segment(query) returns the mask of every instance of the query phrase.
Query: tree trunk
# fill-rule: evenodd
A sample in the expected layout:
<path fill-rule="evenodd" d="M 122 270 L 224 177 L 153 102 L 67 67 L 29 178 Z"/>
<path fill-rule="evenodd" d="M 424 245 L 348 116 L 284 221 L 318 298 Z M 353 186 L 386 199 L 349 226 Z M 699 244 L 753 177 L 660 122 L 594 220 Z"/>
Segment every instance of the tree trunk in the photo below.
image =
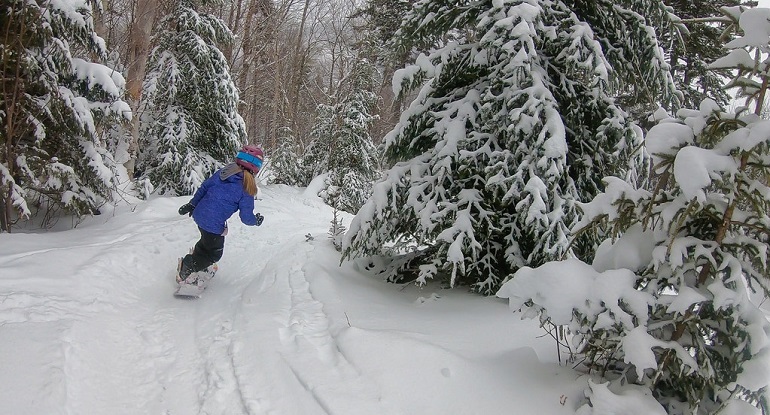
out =
<path fill-rule="evenodd" d="M 21 58 L 15 58 L 16 62 L 12 63 L 11 58 L 15 53 L 22 56 L 23 52 L 17 49 L 27 37 L 26 17 L 22 19 L 18 33 L 10 33 L 11 22 L 7 23 L 3 44 L 12 46 L 9 48 L 1 48 L 0 61 L 3 77 L 0 81 L 2 98 L 6 110 L 5 117 L 4 133 L 5 137 L 4 160 L 0 158 L 0 163 L 4 164 L 7 174 L 7 190 L 0 195 L 2 213 L 0 217 L 0 229 L 10 233 L 14 210 L 13 202 L 14 196 L 13 182 L 17 173 L 17 140 L 22 135 L 20 131 L 24 121 L 20 115 L 21 101 L 25 95 L 24 90 L 26 86 L 24 81 Z M 14 17 L 16 4 L 14 4 L 9 15 Z"/>
<path fill-rule="evenodd" d="M 227 21 L 227 25 L 236 37 L 239 36 L 241 17 L 241 12 L 243 5 L 243 0 L 237 0 L 230 5 Z M 220 49 L 225 56 L 225 57 L 232 71 L 235 71 L 235 64 L 234 59 L 237 54 L 233 51 L 238 42 L 231 42 Z M 219 16 L 224 20 L 224 15 Z"/>
<path fill-rule="evenodd" d="M 132 22 L 130 33 L 129 59 L 128 63 L 126 84 L 129 102 L 132 110 L 131 135 L 128 147 L 129 158 L 124 165 L 130 178 L 133 177 L 137 158 L 139 135 L 139 109 L 142 92 L 142 84 L 145 77 L 151 37 L 156 15 L 158 3 L 154 0 L 137 0 L 134 9 L 134 18 Z"/>
<path fill-rule="evenodd" d="M 271 80 L 269 87 L 272 94 L 270 105 L 270 112 L 265 140 L 267 144 L 268 148 L 274 148 L 281 127 L 291 127 L 286 123 L 285 108 L 286 90 L 284 77 L 292 78 L 291 73 L 291 64 L 287 65 L 287 61 L 284 48 L 282 42 L 279 38 L 280 28 L 283 24 L 288 14 L 288 4 L 284 4 L 280 9 L 271 16 L 268 25 L 268 61 L 271 68 L 270 74 Z"/>
<path fill-rule="evenodd" d="M 105 9 L 104 5 L 102 0 L 94 0 L 93 15 L 94 30 L 100 38 L 107 40 L 107 29 L 104 20 L 103 10 Z M 100 7 L 96 7 L 96 3 L 100 3 Z"/>
<path fill-rule="evenodd" d="M 309 7 L 311 0 L 305 0 L 303 11 L 293 58 L 292 77 L 291 85 L 293 92 L 289 103 L 290 107 L 290 113 L 292 125 L 292 130 L 296 132 L 297 122 L 297 113 L 299 97 L 301 89 L 301 85 L 303 80 L 303 71 L 305 60 L 305 51 L 303 47 L 303 41 L 305 25 L 307 20 Z"/>
<path fill-rule="evenodd" d="M 272 62 L 274 62 L 272 89 L 273 94 L 272 99 L 271 117 L 268 135 L 268 139 L 274 143 L 280 128 L 284 122 L 279 119 L 279 109 L 282 103 L 281 96 L 281 91 L 282 85 L 280 77 L 281 73 L 280 68 L 281 64 L 280 60 L 281 58 L 278 49 L 277 39 L 273 39 L 273 44 L 271 48 L 272 56 Z"/>

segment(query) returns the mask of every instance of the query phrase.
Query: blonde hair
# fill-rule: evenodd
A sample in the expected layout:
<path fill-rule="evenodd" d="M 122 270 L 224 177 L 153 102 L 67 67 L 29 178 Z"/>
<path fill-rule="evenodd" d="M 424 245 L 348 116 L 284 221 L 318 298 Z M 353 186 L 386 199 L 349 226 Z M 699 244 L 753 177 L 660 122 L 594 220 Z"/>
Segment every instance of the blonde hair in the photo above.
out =
<path fill-rule="evenodd" d="M 246 169 L 242 169 L 243 171 L 243 188 L 250 196 L 254 197 L 257 193 L 258 189 L 255 177 L 250 171 Z"/>

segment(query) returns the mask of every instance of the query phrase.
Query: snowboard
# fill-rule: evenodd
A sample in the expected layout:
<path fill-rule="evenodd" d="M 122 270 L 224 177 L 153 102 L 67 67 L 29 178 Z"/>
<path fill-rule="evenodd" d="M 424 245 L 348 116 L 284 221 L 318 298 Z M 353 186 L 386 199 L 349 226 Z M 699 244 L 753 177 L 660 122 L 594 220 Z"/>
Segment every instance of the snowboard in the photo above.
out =
<path fill-rule="evenodd" d="M 218 270 L 217 264 L 213 264 L 206 269 L 192 273 L 188 278 L 183 281 L 179 281 L 178 272 L 176 277 L 177 283 L 177 287 L 174 293 L 174 296 L 180 298 L 200 298 L 207 286 Z"/>

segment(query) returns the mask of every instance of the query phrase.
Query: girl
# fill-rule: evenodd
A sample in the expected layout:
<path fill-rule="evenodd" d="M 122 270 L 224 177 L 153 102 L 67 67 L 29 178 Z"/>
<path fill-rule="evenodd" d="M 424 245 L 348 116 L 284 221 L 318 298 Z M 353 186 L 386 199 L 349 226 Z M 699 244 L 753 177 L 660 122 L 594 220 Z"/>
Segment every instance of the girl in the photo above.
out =
<path fill-rule="evenodd" d="M 219 260 L 223 254 L 225 236 L 227 232 L 226 220 L 238 210 L 242 223 L 252 226 L 260 226 L 264 218 L 259 213 L 254 214 L 254 197 L 257 192 L 255 176 L 261 168 L 264 156 L 262 148 L 246 144 L 236 156 L 236 161 L 226 166 L 207 179 L 196 192 L 190 202 L 180 207 L 178 211 L 180 215 L 188 214 L 192 216 L 200 231 L 201 235 L 192 252 L 184 257 L 179 268 L 178 282 L 184 282 L 193 273 L 204 270 Z"/>

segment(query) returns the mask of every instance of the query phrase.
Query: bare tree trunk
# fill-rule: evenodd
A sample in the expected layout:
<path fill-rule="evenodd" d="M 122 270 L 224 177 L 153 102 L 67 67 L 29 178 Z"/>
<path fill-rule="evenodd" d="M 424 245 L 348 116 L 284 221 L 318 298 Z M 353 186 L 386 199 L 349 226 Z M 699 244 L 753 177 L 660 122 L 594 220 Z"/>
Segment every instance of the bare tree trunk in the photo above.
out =
<path fill-rule="evenodd" d="M 274 142 L 282 123 L 279 117 L 279 109 L 282 101 L 281 98 L 281 90 L 282 86 L 280 74 L 281 59 L 277 42 L 277 39 L 273 39 L 273 44 L 271 48 L 271 60 L 275 67 L 273 71 L 272 92 L 272 100 L 270 124 L 268 132 L 268 139 Z"/>
<path fill-rule="evenodd" d="M 244 55 L 251 56 L 253 52 L 253 43 L 254 41 L 253 36 L 254 17 L 259 6 L 257 1 L 251 1 L 249 4 L 247 9 L 244 27 L 244 34 L 242 42 L 242 47 Z M 248 67 L 246 70 L 249 71 Z"/>
<path fill-rule="evenodd" d="M 403 99 L 395 96 L 392 87 L 392 75 L 394 71 L 391 64 L 387 64 L 383 70 L 383 77 L 379 89 L 379 95 L 381 99 L 381 105 L 378 109 L 379 118 L 375 122 L 372 127 L 372 140 L 375 144 L 379 144 L 387 133 L 396 125 L 399 119 L 403 104 Z"/>
<path fill-rule="evenodd" d="M 231 4 L 228 15 L 227 21 L 227 25 L 236 36 L 238 36 L 240 32 L 240 26 L 242 22 L 241 16 L 243 8 L 243 0 L 238 0 Z M 233 71 L 235 64 L 234 60 L 237 54 L 234 50 L 237 44 L 238 43 L 234 42 L 225 46 L 222 51 L 225 56 L 227 61 Z"/>
<path fill-rule="evenodd" d="M 131 130 L 131 136 L 128 148 L 129 160 L 124 164 L 128 172 L 129 177 L 133 177 L 137 158 L 139 134 L 139 116 L 138 112 L 142 93 L 142 85 L 146 72 L 152 30 L 155 20 L 158 4 L 156 0 L 136 0 L 134 11 L 134 17 L 132 21 L 129 40 L 130 41 L 126 85 L 132 111 Z"/>
<path fill-rule="evenodd" d="M 106 25 L 104 19 L 104 15 L 103 11 L 105 8 L 102 0 L 94 0 L 94 4 L 93 11 L 94 15 L 93 17 L 94 27 L 94 31 L 102 38 L 106 40 L 107 38 L 107 32 Z M 95 7 L 98 3 L 100 7 Z"/>
<path fill-rule="evenodd" d="M 292 120 L 292 130 L 296 130 L 297 110 L 299 102 L 299 98 L 303 77 L 303 72 L 305 60 L 305 52 L 303 49 L 303 41 L 305 25 L 307 20 L 308 12 L 311 0 L 305 0 L 302 16 L 297 37 L 293 60 L 292 77 L 291 87 L 293 88 L 293 94 L 290 101 L 290 116 Z"/>
<path fill-rule="evenodd" d="M 9 49 L 3 47 L 0 56 L 0 62 L 4 76 L 0 81 L 2 98 L 6 112 L 5 117 L 5 143 L 4 160 L 0 160 L 4 164 L 10 179 L 7 184 L 8 188 L 5 194 L 0 194 L 0 203 L 2 210 L 0 217 L 0 229 L 10 233 L 14 214 L 13 198 L 14 188 L 10 180 L 14 180 L 17 168 L 16 157 L 16 143 L 20 133 L 17 123 L 24 122 L 20 119 L 21 106 L 20 101 L 24 95 L 25 82 L 22 76 L 21 59 L 17 57 L 14 65 L 10 60 L 13 52 L 17 52 L 16 47 L 21 44 L 26 37 L 27 32 L 26 19 L 22 16 L 19 33 L 11 33 L 10 30 L 13 25 L 9 21 L 4 36 L 4 45 L 14 45 Z M 13 3 L 9 16 L 15 16 L 16 3 Z"/>
<path fill-rule="evenodd" d="M 243 22 L 243 36 L 240 44 L 242 65 L 240 67 L 238 72 L 235 76 L 236 82 L 242 92 L 249 91 L 248 95 L 253 95 L 253 86 L 254 74 L 257 66 L 258 58 L 254 53 L 255 47 L 254 31 L 255 17 L 259 8 L 258 0 L 252 0 L 246 5 L 245 18 Z M 255 121 L 253 116 L 254 106 L 254 98 L 243 96 L 241 100 L 245 103 L 240 106 L 240 112 L 247 126 L 247 135 L 250 137 L 248 141 L 254 142 L 254 135 L 253 126 Z"/>

